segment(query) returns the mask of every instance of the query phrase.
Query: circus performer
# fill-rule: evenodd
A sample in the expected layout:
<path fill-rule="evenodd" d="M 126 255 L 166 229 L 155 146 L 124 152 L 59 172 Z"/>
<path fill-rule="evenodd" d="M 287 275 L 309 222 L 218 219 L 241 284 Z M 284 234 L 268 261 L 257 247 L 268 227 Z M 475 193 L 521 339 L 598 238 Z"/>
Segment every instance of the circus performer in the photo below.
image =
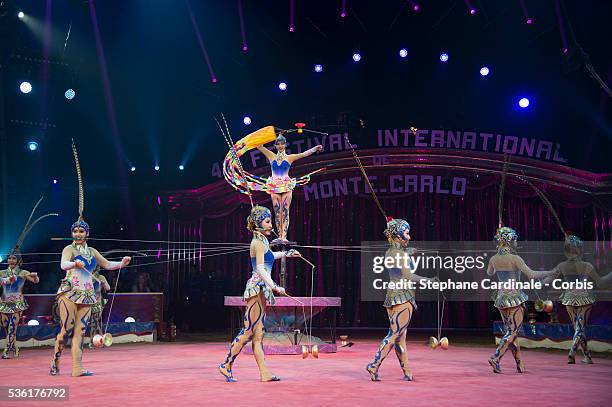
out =
<path fill-rule="evenodd" d="M 580 238 L 574 235 L 567 235 L 564 244 L 564 253 L 567 259 L 555 267 L 553 275 L 548 277 L 544 282 L 549 282 L 557 278 L 561 277 L 568 283 L 570 288 L 566 289 L 560 296 L 561 303 L 565 306 L 574 328 L 573 342 L 570 348 L 568 356 L 568 364 L 575 364 L 575 354 L 580 346 L 584 356 L 583 363 L 592 364 L 592 357 L 588 347 L 586 328 L 592 307 L 596 299 L 592 289 L 588 288 L 589 283 L 604 287 L 610 284 L 611 272 L 603 278 L 599 276 L 592 264 L 583 260 L 584 244 Z"/>
<path fill-rule="evenodd" d="M 104 276 L 100 274 L 100 268 L 97 266 L 93 274 L 93 283 L 96 296 L 96 303 L 92 306 L 89 326 L 90 336 L 90 341 L 88 345 L 90 349 L 94 349 L 93 339 L 96 334 L 103 335 L 102 324 L 102 314 L 107 301 L 103 292 L 108 292 L 111 288 Z"/>
<path fill-rule="evenodd" d="M 59 374 L 59 362 L 64 346 L 65 337 L 72 335 L 71 349 L 72 357 L 72 376 L 90 376 L 94 374 L 82 368 L 82 354 L 83 338 L 91 313 L 92 306 L 96 303 L 96 295 L 93 282 L 97 278 L 93 276 L 96 266 L 109 270 L 116 270 L 126 266 L 130 263 L 131 257 L 125 257 L 119 262 L 109 261 L 86 243 L 90 233 L 90 227 L 83 217 L 84 203 L 84 191 L 82 177 L 76 148 L 73 142 L 72 147 L 76 165 L 79 188 L 79 217 L 71 226 L 72 243 L 63 249 L 61 259 L 61 268 L 67 273 L 61 283 L 56 296 L 57 308 L 60 321 L 60 331 L 55 340 L 54 352 L 49 373 L 54 376 Z"/>
<path fill-rule="evenodd" d="M 325 169 L 322 168 L 297 178 L 290 178 L 289 173 L 291 165 L 296 161 L 323 150 L 322 146 L 318 145 L 298 154 L 287 154 L 286 149 L 287 140 L 280 132 L 277 137 L 274 126 L 268 126 L 246 136 L 235 143 L 226 156 L 224 163 L 224 176 L 230 185 L 241 192 L 246 194 L 249 190 L 263 191 L 271 195 L 275 216 L 275 222 L 278 232 L 278 239 L 274 239 L 274 243 L 287 243 L 287 233 L 289 225 L 289 213 L 292 197 L 292 191 L 298 185 L 304 185 L 310 181 L 310 176 Z M 263 153 L 271 166 L 272 175 L 267 178 L 260 177 L 242 170 L 239 157 L 255 147 Z M 263 146 L 274 140 L 277 152 L 275 153 Z"/>
<path fill-rule="evenodd" d="M 413 375 L 408 365 L 408 359 L 406 347 L 406 333 L 413 313 L 417 308 L 414 291 L 406 283 L 410 281 L 417 283 L 422 280 L 429 280 L 428 278 L 419 276 L 414 273 L 414 265 L 411 259 L 409 268 L 405 265 L 397 264 L 388 269 L 389 275 L 389 282 L 383 306 L 386 308 L 390 324 L 389 332 L 382 340 L 372 362 L 365 367 L 370 375 L 372 381 L 380 381 L 378 371 L 382 363 L 392 349 L 394 349 L 404 374 L 404 380 L 413 381 Z M 410 239 L 410 225 L 403 219 L 392 219 L 387 223 L 387 227 L 384 233 L 390 245 L 385 254 L 385 258 L 401 258 L 406 255 L 412 256 L 414 252 L 408 246 Z"/>
<path fill-rule="evenodd" d="M 271 276 L 272 268 L 275 260 L 284 257 L 297 257 L 301 255 L 295 250 L 284 252 L 274 252 L 270 250 L 267 238 L 272 232 L 271 212 L 267 208 L 255 205 L 247 219 L 247 228 L 253 235 L 250 247 L 250 262 L 252 270 L 252 276 L 247 282 L 243 297 L 246 302 L 246 308 L 244 318 L 244 326 L 236 337 L 231 343 L 229 352 L 224 362 L 219 365 L 219 371 L 229 383 L 238 381 L 233 377 L 232 367 L 237 357 L 245 345 L 251 340 L 254 356 L 260 372 L 260 378 L 262 382 L 281 380 L 269 371 L 265 362 L 263 346 L 264 326 L 266 311 L 266 303 L 275 304 L 274 293 L 285 296 L 285 289 L 274 282 Z"/>
<path fill-rule="evenodd" d="M 37 273 L 21 269 L 22 262 L 22 257 L 20 249 L 25 238 L 36 224 L 41 220 L 50 216 L 58 216 L 54 213 L 44 215 L 32 222 L 32 218 L 43 197 L 41 197 L 30 214 L 25 226 L 15 245 L 7 257 L 8 268 L 0 271 L 0 284 L 2 287 L 2 294 L 0 297 L 0 316 L 2 325 L 6 335 L 6 346 L 2 354 L 2 359 L 8 359 L 11 351 L 16 359 L 19 355 L 19 349 L 16 344 L 16 337 L 18 324 L 21 317 L 22 312 L 28 309 L 28 304 L 22 293 L 26 280 L 36 284 L 40 281 Z"/>
<path fill-rule="evenodd" d="M 519 289 L 507 288 L 509 289 L 499 289 L 496 294 L 494 305 L 499 309 L 506 330 L 495 352 L 489 359 L 489 363 L 493 369 L 493 373 L 501 373 L 500 362 L 506 351 L 510 349 L 515 359 L 517 371 L 522 374 L 526 371 L 521 356 L 518 335 L 523 322 L 525 309 L 523 304 L 528 300 L 526 293 Z M 535 271 L 528 267 L 522 258 L 516 252 L 516 248 L 518 236 L 514 229 L 505 226 L 498 228 L 494 238 L 497 242 L 497 253 L 490 258 L 488 265 L 487 273 L 490 277 L 496 275 L 500 282 L 505 282 L 509 284 L 520 281 L 521 273 L 525 274 L 530 279 L 543 279 L 555 273 L 555 270 L 541 271 Z"/>

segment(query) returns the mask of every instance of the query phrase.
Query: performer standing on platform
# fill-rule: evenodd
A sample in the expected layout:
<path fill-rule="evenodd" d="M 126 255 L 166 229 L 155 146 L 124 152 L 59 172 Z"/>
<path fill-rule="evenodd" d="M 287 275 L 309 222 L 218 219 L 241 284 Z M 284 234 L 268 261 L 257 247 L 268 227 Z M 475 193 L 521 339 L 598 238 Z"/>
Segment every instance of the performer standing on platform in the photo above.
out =
<path fill-rule="evenodd" d="M 29 307 L 22 293 L 23 288 L 26 280 L 35 283 L 39 283 L 39 278 L 37 274 L 21 269 L 22 259 L 20 248 L 25 238 L 37 223 L 43 219 L 50 216 L 58 216 L 54 213 L 47 214 L 38 218 L 32 222 L 32 218 L 35 212 L 43 198 L 41 197 L 34 207 L 15 245 L 7 257 L 8 269 L 0 271 L 0 284 L 2 287 L 2 296 L 0 296 L 0 314 L 1 322 L 5 332 L 7 341 L 6 346 L 2 354 L 2 359 L 8 359 L 10 350 L 16 359 L 19 355 L 19 349 L 16 344 L 16 335 L 21 313 Z"/>
<path fill-rule="evenodd" d="M 417 307 L 414 290 L 407 288 L 388 288 L 383 306 L 386 308 L 390 324 L 390 328 L 388 334 L 381 342 L 372 362 L 365 367 L 371 377 L 371 381 L 380 381 L 378 371 L 383 361 L 392 349 L 394 349 L 404 374 L 404 380 L 413 381 L 413 375 L 408 366 L 408 358 L 406 350 L 406 333 L 412 314 Z M 386 250 L 385 258 L 402 258 L 407 255 L 412 256 L 414 250 L 408 248 L 410 237 L 410 225 L 403 219 L 392 219 L 387 224 L 387 228 L 384 233 L 388 240 L 390 247 Z M 397 283 L 389 286 L 397 286 L 403 281 L 412 281 L 416 282 L 429 279 L 414 274 L 412 259 L 409 268 L 398 265 L 389 269 L 389 283 Z"/>
<path fill-rule="evenodd" d="M 93 337 L 97 334 L 103 335 L 102 324 L 102 316 L 103 310 L 107 301 L 103 292 L 108 292 L 111 288 L 104 276 L 99 273 L 99 267 L 96 268 L 93 274 L 93 282 L 96 298 L 96 302 L 91 309 L 91 315 L 89 327 L 90 333 L 89 349 L 93 349 Z"/>
<path fill-rule="evenodd" d="M 93 273 L 97 265 L 108 270 L 116 270 L 126 266 L 130 263 L 131 257 L 123 257 L 122 262 L 112 262 L 103 257 L 97 250 L 88 246 L 87 242 L 90 232 L 90 227 L 83 217 L 84 203 L 84 191 L 81 172 L 76 148 L 73 142 L 72 147 L 76 165 L 79 188 L 79 216 L 77 220 L 71 227 L 72 243 L 64 248 L 62 252 L 61 263 L 62 270 L 66 271 L 66 277 L 62 280 L 56 296 L 57 307 L 59 315 L 61 329 L 55 340 L 54 352 L 50 370 L 51 375 L 59 375 L 59 359 L 64 347 L 64 339 L 66 335 L 72 335 L 71 349 L 72 357 L 72 376 L 90 376 L 94 374 L 82 368 L 82 354 L 83 338 L 91 313 L 91 308 L 96 302 L 96 295 L 93 283 L 94 278 Z"/>
<path fill-rule="evenodd" d="M 263 343 L 266 301 L 273 305 L 275 301 L 274 293 L 285 295 L 285 289 L 274 282 L 271 276 L 272 268 L 275 260 L 284 257 L 297 257 L 301 254 L 294 250 L 286 252 L 274 252 L 270 250 L 267 238 L 272 232 L 271 212 L 267 208 L 255 205 L 247 219 L 247 229 L 253 233 L 253 237 L 250 247 L 250 259 L 252 270 L 252 277 L 248 280 L 243 297 L 247 304 L 244 317 L 244 326 L 231 344 L 229 352 L 225 361 L 219 365 L 219 371 L 229 383 L 238 381 L 233 378 L 232 368 L 234 361 L 248 341 L 252 339 L 253 352 L 260 372 L 260 378 L 262 382 L 281 380 L 269 371 L 265 363 Z"/>
<path fill-rule="evenodd" d="M 309 156 L 316 152 L 323 152 L 323 145 L 318 145 L 298 154 L 286 154 L 286 147 L 287 140 L 280 132 L 275 140 L 276 154 L 269 150 L 263 145 L 257 146 L 257 149 L 262 152 L 270 164 L 272 175 L 268 179 L 267 183 L 269 192 L 272 200 L 275 217 L 275 222 L 279 237 L 273 242 L 278 243 L 288 243 L 287 238 L 287 234 L 289 226 L 289 211 L 292 199 L 292 192 L 296 185 L 296 179 L 289 177 L 289 171 L 292 164 L 298 160 Z"/>
<path fill-rule="evenodd" d="M 509 347 L 512 352 L 518 372 L 524 374 L 525 368 L 521 358 L 518 334 L 523 322 L 525 309 L 523 305 L 529 297 L 522 290 L 514 289 L 500 289 L 497 293 L 494 304 L 499 309 L 506 331 L 495 352 L 489 359 L 489 363 L 492 367 L 494 373 L 501 373 L 500 361 Z M 556 270 L 544 271 L 534 271 L 527 266 L 522 258 L 516 254 L 516 248 L 518 236 L 515 230 L 509 227 L 499 227 L 494 238 L 497 242 L 497 253 L 490 258 L 487 270 L 489 276 L 497 275 L 500 282 L 520 281 L 521 272 L 531 279 L 542 279 L 553 274 Z"/>
<path fill-rule="evenodd" d="M 584 355 L 583 363 L 592 364 L 591 354 L 588 349 L 587 338 L 585 331 L 592 307 L 596 299 L 592 289 L 578 287 L 577 284 L 585 285 L 589 282 L 593 282 L 598 286 L 604 286 L 608 284 L 612 274 L 610 273 L 604 277 L 600 277 L 591 263 L 583 261 L 583 241 L 575 235 L 568 235 L 565 240 L 564 247 L 564 254 L 568 259 L 555 267 L 553 275 L 547 278 L 544 282 L 549 282 L 561 276 L 568 282 L 577 286 L 566 290 L 560 296 L 561 303 L 565 306 L 574 328 L 573 342 L 568 355 L 568 364 L 575 364 L 575 354 L 579 346 L 582 350 Z"/>

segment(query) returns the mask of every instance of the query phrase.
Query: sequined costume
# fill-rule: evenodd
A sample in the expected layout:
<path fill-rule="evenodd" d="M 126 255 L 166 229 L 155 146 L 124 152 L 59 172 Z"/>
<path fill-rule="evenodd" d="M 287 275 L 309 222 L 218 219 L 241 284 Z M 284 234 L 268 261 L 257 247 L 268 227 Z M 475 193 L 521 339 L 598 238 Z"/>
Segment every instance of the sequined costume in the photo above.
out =
<path fill-rule="evenodd" d="M 587 325 L 592 307 L 596 300 L 593 290 L 585 287 L 587 283 L 599 286 L 604 286 L 608 284 L 612 273 L 604 277 L 599 276 L 591 263 L 583 261 L 583 241 L 575 235 L 568 235 L 565 240 L 564 251 L 567 260 L 557 265 L 554 269 L 555 273 L 544 281 L 549 282 L 556 278 L 562 278 L 567 282 L 574 285 L 564 291 L 560 297 L 561 303 L 565 306 L 574 328 L 573 341 L 568 356 L 568 364 L 575 364 L 575 354 L 580 347 L 584 356 L 583 362 L 589 364 L 593 363 L 591 353 L 588 348 L 588 343 L 585 330 Z"/>
<path fill-rule="evenodd" d="M 43 198 L 41 197 L 32 210 L 22 232 L 13 248 L 7 258 L 8 268 L 4 270 L 0 271 L 0 284 L 2 287 L 2 294 L 0 297 L 0 319 L 6 335 L 7 343 L 2 355 L 2 359 L 8 359 L 11 350 L 15 358 L 19 356 L 19 349 L 16 344 L 16 337 L 18 325 L 21 317 L 22 312 L 28 309 L 28 305 L 22 293 L 23 288 L 26 280 L 35 283 L 39 283 L 39 278 L 37 274 L 24 270 L 20 267 L 23 262 L 20 248 L 26 237 L 38 222 L 50 216 L 59 216 L 55 213 L 50 213 L 39 217 L 32 222 L 32 219 Z"/>
<path fill-rule="evenodd" d="M 378 371 L 382 363 L 392 349 L 394 349 L 404 374 L 404 379 L 411 382 L 414 378 L 408 366 L 408 359 L 406 349 L 406 333 L 412 314 L 417 307 L 414 290 L 406 284 L 403 286 L 397 283 L 418 282 L 426 278 L 414 274 L 414 265 L 411 260 L 408 268 L 405 264 L 396 264 L 395 267 L 388 268 L 389 278 L 389 283 L 383 305 L 386 309 L 388 315 L 390 326 L 388 333 L 381 342 L 372 362 L 365 367 L 370 374 L 373 381 L 380 381 Z M 399 219 L 393 219 L 388 222 L 385 232 L 390 245 L 384 257 L 396 258 L 398 254 L 403 258 L 412 255 L 412 251 L 408 248 L 410 226 L 406 221 Z"/>
<path fill-rule="evenodd" d="M 500 362 L 506 351 L 510 348 L 516 363 L 518 373 L 524 373 L 525 369 L 521 357 L 518 335 L 523 322 L 525 309 L 523 304 L 527 301 L 528 297 L 522 290 L 510 288 L 498 290 L 496 294 L 494 304 L 499 310 L 506 330 L 495 352 L 488 361 L 495 373 L 501 373 Z M 534 271 L 527 266 L 522 258 L 515 253 L 516 244 L 518 237 L 516 231 L 508 227 L 500 227 L 495 236 L 497 243 L 497 253 L 490 258 L 487 271 L 488 276 L 496 275 L 500 282 L 512 283 L 520 281 L 521 272 L 531 279 L 541 279 L 553 274 L 555 270 L 545 271 Z"/>
<path fill-rule="evenodd" d="M 0 271 L 0 284 L 2 287 L 2 294 L 0 297 L 0 316 L 2 326 L 6 335 L 6 346 L 2 354 L 3 359 L 9 359 L 9 352 L 13 352 L 14 357 L 19 357 L 19 349 L 16 345 L 16 339 L 17 329 L 22 312 L 28 309 L 28 304 L 23 295 L 22 292 L 26 280 L 37 283 L 39 278 L 34 274 L 26 270 L 22 270 L 17 264 L 4 270 Z"/>
<path fill-rule="evenodd" d="M 226 181 L 234 188 L 243 193 L 249 194 L 251 190 L 263 191 L 271 195 L 275 217 L 275 224 L 281 241 L 286 241 L 289 224 L 289 213 L 292 197 L 292 192 L 296 185 L 304 185 L 310 181 L 310 176 L 322 170 L 318 170 L 297 178 L 291 178 L 288 173 L 293 162 L 302 158 L 307 157 L 314 153 L 323 149 L 320 145 L 298 154 L 287 154 L 285 150 L 286 138 L 280 134 L 276 137 L 274 126 L 267 126 L 248 135 L 236 143 L 226 156 L 223 169 Z M 239 157 L 252 148 L 256 148 L 264 154 L 271 166 L 271 176 L 266 178 L 249 173 L 242 168 Z M 263 146 L 273 140 L 279 152 L 275 153 Z"/>
<path fill-rule="evenodd" d="M 50 375 L 58 375 L 60 371 L 60 359 L 64 346 L 65 335 L 72 336 L 71 346 L 72 362 L 72 376 L 92 376 L 92 372 L 82 369 L 82 357 L 83 337 L 91 315 L 91 308 L 97 301 L 94 285 L 93 273 L 97 266 L 109 270 L 116 270 L 129 264 L 131 257 L 124 257 L 121 262 L 110 262 L 95 249 L 88 246 L 87 242 L 90 232 L 89 224 L 83 219 L 84 201 L 84 190 L 81 172 L 76 148 L 73 142 L 72 146 L 77 172 L 79 191 L 79 218 L 70 227 L 73 243 L 63 248 L 60 266 L 67 274 L 61 282 L 56 295 L 56 308 L 59 315 L 60 325 L 60 331 L 56 337 L 50 371 Z"/>
<path fill-rule="evenodd" d="M 229 352 L 224 362 L 219 365 L 219 370 L 228 382 L 235 382 L 232 370 L 233 364 L 245 345 L 252 339 L 253 352 L 260 372 L 260 380 L 264 382 L 281 380 L 269 371 L 265 362 L 263 347 L 264 325 L 266 313 L 266 301 L 273 305 L 275 301 L 274 292 L 284 294 L 285 290 L 277 285 L 271 277 L 272 268 L 275 260 L 289 255 L 289 252 L 274 252 L 270 250 L 268 241 L 265 235 L 271 232 L 271 214 L 268 209 L 260 206 L 255 206 L 247 219 L 247 227 L 253 234 L 250 250 L 250 262 L 252 269 L 252 276 L 247 282 L 243 297 L 246 302 L 246 308 L 244 316 L 244 326 L 231 343 Z"/>

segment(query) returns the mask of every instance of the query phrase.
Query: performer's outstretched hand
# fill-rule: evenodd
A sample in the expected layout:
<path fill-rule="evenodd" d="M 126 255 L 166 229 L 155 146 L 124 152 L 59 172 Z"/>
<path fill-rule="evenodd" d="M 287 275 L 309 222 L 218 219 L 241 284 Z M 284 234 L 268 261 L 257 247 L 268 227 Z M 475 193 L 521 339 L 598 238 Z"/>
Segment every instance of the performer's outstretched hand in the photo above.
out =
<path fill-rule="evenodd" d="M 318 152 L 322 152 L 324 148 L 323 147 L 322 145 L 319 145 L 315 146 L 315 147 L 317 154 Z"/>
<path fill-rule="evenodd" d="M 75 266 L 76 268 L 85 269 L 85 263 L 83 261 L 79 260 L 75 260 Z"/>
<path fill-rule="evenodd" d="M 131 257 L 127 256 L 123 257 L 123 258 L 121 262 L 122 263 L 122 267 L 124 267 L 128 265 L 129 265 L 130 261 L 131 261 Z"/>
<path fill-rule="evenodd" d="M 286 291 L 284 287 L 278 286 L 277 285 L 274 289 L 275 292 L 279 295 L 286 295 Z"/>

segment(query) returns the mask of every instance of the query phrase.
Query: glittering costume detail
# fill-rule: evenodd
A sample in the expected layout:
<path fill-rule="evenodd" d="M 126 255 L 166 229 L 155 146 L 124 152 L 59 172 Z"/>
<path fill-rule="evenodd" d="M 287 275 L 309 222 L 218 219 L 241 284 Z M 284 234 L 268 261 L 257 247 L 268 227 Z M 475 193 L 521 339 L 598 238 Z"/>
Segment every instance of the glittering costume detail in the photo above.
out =
<path fill-rule="evenodd" d="M 10 314 L 24 311 L 28 309 L 28 305 L 22 293 L 26 278 L 30 273 L 29 271 L 21 270 L 18 266 L 13 269 L 8 269 L 0 271 L 0 279 L 5 279 L 6 283 L 2 285 L 2 294 L 0 297 L 0 313 Z M 15 281 L 11 283 L 6 280 L 14 277 Z"/>
<path fill-rule="evenodd" d="M 242 298 L 246 301 L 252 297 L 257 296 L 261 291 L 266 299 L 272 306 L 275 302 L 275 297 L 272 291 L 264 282 L 260 277 L 256 270 L 256 257 L 251 257 L 252 276 L 248 281 Z M 268 248 L 264 256 L 264 265 L 267 271 L 271 274 L 274 262 L 274 256 L 272 251 Z"/>
<path fill-rule="evenodd" d="M 496 308 L 500 309 L 507 308 L 516 307 L 522 304 L 528 300 L 527 294 L 521 290 L 515 289 L 499 289 L 497 291 L 494 304 Z M 496 274 L 500 282 L 520 281 L 521 272 L 517 270 L 518 271 L 496 271 Z"/>
<path fill-rule="evenodd" d="M 493 355 L 489 360 L 489 364 L 492 366 L 495 373 L 501 373 L 500 362 L 506 351 L 510 348 L 517 364 L 517 369 L 521 372 L 525 370 L 521 360 L 520 351 L 520 346 L 518 340 L 518 335 L 524 319 L 524 309 L 523 305 L 514 307 L 500 308 L 499 310 L 506 329 L 506 331 Z"/>
<path fill-rule="evenodd" d="M 21 316 L 21 312 L 17 312 L 13 313 L 1 313 L 0 316 L 2 326 L 6 334 L 6 345 L 2 355 L 2 359 L 9 359 L 9 352 L 13 351 L 13 356 L 18 357 L 19 351 L 16 345 L 16 335 L 19 321 Z"/>
<path fill-rule="evenodd" d="M 377 351 L 372 362 L 367 365 L 366 369 L 371 375 L 372 381 L 378 381 L 378 371 L 382 363 L 392 349 L 396 351 L 401 366 L 405 376 L 413 377 L 408 366 L 408 360 L 406 350 L 406 336 L 407 328 L 410 322 L 414 308 L 411 302 L 405 302 L 405 303 L 392 306 L 387 308 L 388 315 L 390 324 L 390 328 L 387 334 L 380 343 Z"/>
<path fill-rule="evenodd" d="M 92 276 L 97 264 L 96 260 L 91 250 L 91 248 L 73 244 L 72 246 L 74 251 L 71 261 L 81 260 L 85 265 L 85 269 L 73 268 L 67 271 L 65 279 L 63 279 L 56 296 L 64 295 L 71 301 L 78 304 L 87 304 L 92 305 L 96 303 L 96 295 Z"/>

